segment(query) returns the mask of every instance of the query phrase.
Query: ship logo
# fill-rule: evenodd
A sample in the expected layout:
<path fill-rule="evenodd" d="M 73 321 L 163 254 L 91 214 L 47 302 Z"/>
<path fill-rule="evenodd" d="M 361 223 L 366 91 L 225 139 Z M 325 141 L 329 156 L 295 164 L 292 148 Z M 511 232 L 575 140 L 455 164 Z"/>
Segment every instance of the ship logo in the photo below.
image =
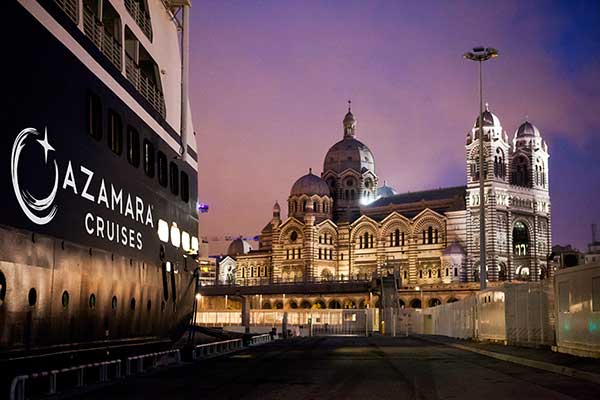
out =
<path fill-rule="evenodd" d="M 55 176 L 53 188 L 47 197 L 39 199 L 35 197 L 26 189 L 20 187 L 18 172 L 20 156 L 23 149 L 29 136 L 38 137 L 42 135 L 34 128 L 26 128 L 19 133 L 13 145 L 11 156 L 11 173 L 14 192 L 17 200 L 21 208 L 27 217 L 34 223 L 38 225 L 44 225 L 49 223 L 56 215 L 58 208 L 54 203 L 58 188 L 59 178 L 57 162 L 54 159 L 54 166 Z M 48 164 L 48 152 L 56 150 L 49 144 L 47 129 L 46 127 L 43 139 L 35 139 L 42 147 L 44 151 L 44 158 L 45 164 Z"/>

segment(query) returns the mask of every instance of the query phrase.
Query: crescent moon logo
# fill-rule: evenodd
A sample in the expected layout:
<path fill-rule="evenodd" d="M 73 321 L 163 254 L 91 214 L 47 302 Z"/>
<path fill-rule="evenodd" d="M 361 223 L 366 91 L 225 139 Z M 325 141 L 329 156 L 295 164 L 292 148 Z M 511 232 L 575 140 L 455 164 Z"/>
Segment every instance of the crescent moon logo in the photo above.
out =
<path fill-rule="evenodd" d="M 28 191 L 21 188 L 19 183 L 18 170 L 21 152 L 25 146 L 26 139 L 31 135 L 40 136 L 40 133 L 35 128 L 26 128 L 19 133 L 13 145 L 11 156 L 11 173 L 14 192 L 17 200 L 21 208 L 27 217 L 34 223 L 38 225 L 43 225 L 47 224 L 53 219 L 57 212 L 58 206 L 53 204 L 57 193 L 59 180 L 57 163 L 54 159 L 54 167 L 55 177 L 53 189 L 47 197 L 40 199 L 36 198 Z M 37 139 L 37 142 L 44 148 L 45 161 L 47 164 L 48 152 L 55 150 L 48 141 L 47 129 L 46 128 L 43 140 Z"/>

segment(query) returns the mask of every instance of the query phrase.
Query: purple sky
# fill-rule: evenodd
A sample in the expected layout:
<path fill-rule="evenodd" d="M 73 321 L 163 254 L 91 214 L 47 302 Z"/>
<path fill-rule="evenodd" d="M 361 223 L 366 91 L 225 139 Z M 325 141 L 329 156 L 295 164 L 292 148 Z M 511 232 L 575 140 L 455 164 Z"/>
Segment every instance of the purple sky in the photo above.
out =
<path fill-rule="evenodd" d="M 286 200 L 293 182 L 311 168 L 320 174 L 327 149 L 342 138 L 342 121 L 349 98 L 358 121 L 357 138 L 367 144 L 374 154 L 377 175 L 401 192 L 465 184 L 465 137 L 478 113 L 477 64 L 463 60 L 461 54 L 478 44 L 499 48 L 500 57 L 485 64 L 484 97 L 511 137 L 526 115 L 540 130 L 550 147 L 550 186 L 553 211 L 553 243 L 574 244 L 582 250 L 590 239 L 590 223 L 600 221 L 600 54 L 600 25 L 600 3 L 593 1 L 550 2 L 496 1 L 457 2 L 362 1 L 194 1 L 192 10 L 191 77 L 192 108 L 199 147 L 199 198 L 210 205 L 210 212 L 200 217 L 202 235 L 257 235 L 270 218 L 272 205 L 278 199 L 287 216 Z"/>

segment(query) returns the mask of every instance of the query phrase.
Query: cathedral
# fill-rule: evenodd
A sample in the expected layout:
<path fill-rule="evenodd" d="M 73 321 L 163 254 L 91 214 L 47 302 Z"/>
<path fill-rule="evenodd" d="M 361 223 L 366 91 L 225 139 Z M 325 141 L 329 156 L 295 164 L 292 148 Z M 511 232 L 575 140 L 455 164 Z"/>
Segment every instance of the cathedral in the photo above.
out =
<path fill-rule="evenodd" d="M 551 213 L 548 185 L 548 148 L 539 131 L 531 122 L 525 121 L 516 130 L 511 141 L 497 116 L 487 106 L 483 114 L 483 138 L 479 137 L 479 118 L 466 135 L 466 185 L 415 192 L 398 193 L 377 175 L 374 155 L 364 143 L 357 139 L 357 121 L 349 106 L 343 121 L 343 137 L 326 152 L 320 177 L 311 170 L 292 185 L 287 202 L 287 217 L 282 216 L 280 204 L 274 204 L 272 218 L 261 231 L 258 249 L 253 250 L 241 239 L 236 239 L 229 247 L 228 255 L 220 263 L 219 282 L 246 285 L 291 282 L 367 279 L 376 274 L 396 273 L 402 279 L 402 289 L 408 293 L 430 287 L 430 305 L 457 300 L 467 287 L 476 290 L 479 279 L 479 209 L 481 202 L 479 195 L 479 145 L 484 145 L 485 208 L 486 220 L 486 268 L 490 285 L 503 281 L 533 281 L 546 278 L 549 274 L 548 257 L 551 251 Z M 400 302 L 420 307 L 421 303 L 410 295 Z"/>

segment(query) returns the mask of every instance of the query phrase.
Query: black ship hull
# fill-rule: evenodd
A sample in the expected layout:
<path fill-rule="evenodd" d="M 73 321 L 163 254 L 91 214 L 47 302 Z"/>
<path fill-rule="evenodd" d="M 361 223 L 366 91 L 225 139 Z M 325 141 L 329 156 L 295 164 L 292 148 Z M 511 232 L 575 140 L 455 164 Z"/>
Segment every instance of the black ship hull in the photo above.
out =
<path fill-rule="evenodd" d="M 0 35 L 6 39 L 1 69 L 4 80 L 1 102 L 0 125 L 4 129 L 0 139 L 0 185 L 4 189 L 0 202 L 0 352 L 22 349 L 50 348 L 66 344 L 151 337 L 178 337 L 189 319 L 194 299 L 194 262 L 178 239 L 161 240 L 158 233 L 161 222 L 178 234 L 185 232 L 191 237 L 197 237 L 197 172 L 183 161 L 171 144 L 134 111 L 135 107 L 127 103 L 76 54 L 18 3 L 11 0 L 0 6 L 8 22 L 0 25 Z M 178 180 L 178 187 L 158 181 L 164 165 L 157 165 L 161 154 L 169 167 L 170 178 Z M 167 125 L 164 120 L 157 121 L 162 127 Z"/>

